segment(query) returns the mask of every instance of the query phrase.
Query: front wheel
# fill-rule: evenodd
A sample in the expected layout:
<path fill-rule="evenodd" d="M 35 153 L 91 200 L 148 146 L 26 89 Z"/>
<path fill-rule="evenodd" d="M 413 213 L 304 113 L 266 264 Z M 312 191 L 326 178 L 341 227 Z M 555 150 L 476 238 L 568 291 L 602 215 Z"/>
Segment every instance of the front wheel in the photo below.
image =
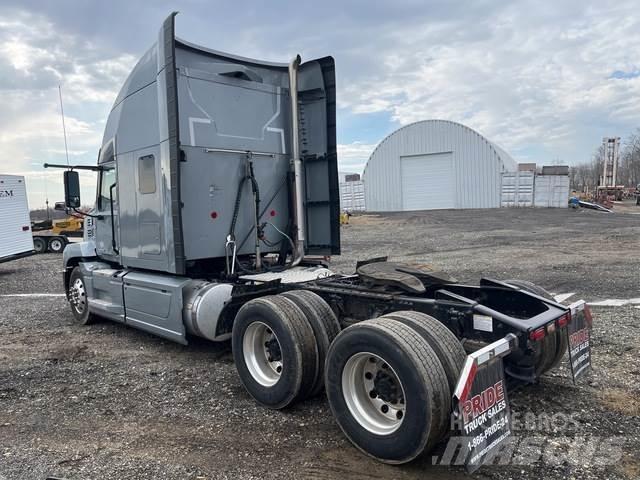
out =
<path fill-rule="evenodd" d="M 82 271 L 79 267 L 75 267 L 71 273 L 67 295 L 75 321 L 82 325 L 87 325 L 93 322 L 95 319 L 94 315 L 90 313 L 89 308 L 86 284 Z"/>

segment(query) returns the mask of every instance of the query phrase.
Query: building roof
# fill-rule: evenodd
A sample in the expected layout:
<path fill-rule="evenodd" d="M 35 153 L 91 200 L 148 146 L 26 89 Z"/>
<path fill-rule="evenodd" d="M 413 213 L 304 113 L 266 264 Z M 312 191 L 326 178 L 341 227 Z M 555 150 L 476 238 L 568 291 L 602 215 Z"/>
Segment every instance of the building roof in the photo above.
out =
<path fill-rule="evenodd" d="M 420 125 L 430 126 L 430 124 L 434 126 L 441 125 L 456 128 L 460 128 L 465 129 L 475 135 L 482 141 L 487 143 L 494 151 L 504 166 L 505 170 L 512 171 L 517 171 L 517 162 L 502 148 L 494 142 L 491 141 L 475 130 L 463 124 L 449 120 L 435 119 L 428 119 L 415 122 L 405 125 L 386 136 L 376 147 L 369 158 L 363 172 L 363 176 L 366 176 L 367 166 L 378 150 L 383 147 L 388 140 L 404 130 Z"/>

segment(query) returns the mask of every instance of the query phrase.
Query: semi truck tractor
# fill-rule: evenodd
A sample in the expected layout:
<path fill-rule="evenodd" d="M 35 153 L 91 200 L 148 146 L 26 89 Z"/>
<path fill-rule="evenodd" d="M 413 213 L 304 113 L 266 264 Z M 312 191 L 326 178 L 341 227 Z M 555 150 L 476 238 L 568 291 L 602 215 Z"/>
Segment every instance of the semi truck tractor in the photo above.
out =
<path fill-rule="evenodd" d="M 298 55 L 287 63 L 266 62 L 215 51 L 175 37 L 173 13 L 163 24 L 156 42 L 142 57 L 125 82 L 108 117 L 97 165 L 64 167 L 65 203 L 69 210 L 80 208 L 79 168 L 99 172 L 95 208 L 86 216 L 84 241 L 67 245 L 63 253 L 63 283 L 76 323 L 86 325 L 100 317 L 135 327 L 185 345 L 195 336 L 215 342 L 230 341 L 239 378 L 249 394 L 266 407 L 280 410 L 324 392 L 338 424 L 355 447 L 383 462 L 403 464 L 428 451 L 449 434 L 450 416 L 464 413 L 484 364 L 500 360 L 498 374 L 507 386 L 534 382 L 562 359 L 567 349 L 567 328 L 588 312 L 580 302 L 568 307 L 555 302 L 543 289 L 527 282 L 481 279 L 478 285 L 461 284 L 443 273 L 377 258 L 356 264 L 353 275 L 332 273 L 327 257 L 340 254 L 339 196 L 336 144 L 336 91 L 334 58 L 325 57 L 302 62 Z"/>

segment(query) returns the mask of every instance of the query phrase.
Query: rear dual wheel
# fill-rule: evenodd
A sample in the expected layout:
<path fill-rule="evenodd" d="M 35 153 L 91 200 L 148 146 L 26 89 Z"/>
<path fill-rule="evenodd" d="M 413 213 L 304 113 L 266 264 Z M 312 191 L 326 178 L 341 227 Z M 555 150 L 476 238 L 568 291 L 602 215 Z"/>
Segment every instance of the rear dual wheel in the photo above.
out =
<path fill-rule="evenodd" d="M 331 344 L 340 331 L 340 325 L 334 313 L 327 303 L 319 296 L 313 292 L 302 290 L 296 290 L 283 293 L 282 296 L 294 302 L 302 311 L 313 330 L 318 352 L 318 368 L 311 388 L 308 395 L 310 397 L 318 395 L 322 390 L 324 386 L 324 369 L 328 350 Z"/>
<path fill-rule="evenodd" d="M 358 449 L 381 461 L 393 464 L 405 463 L 430 450 L 446 433 L 451 407 L 451 392 L 466 356 L 455 335 L 433 318 L 416 312 L 397 312 L 381 318 L 358 323 L 337 334 L 340 327 L 332 311 L 322 299 L 311 292 L 295 291 L 280 295 L 251 300 L 240 309 L 235 319 L 232 337 L 233 353 L 240 379 L 249 393 L 261 404 L 276 409 L 284 408 L 315 393 L 322 388 L 323 378 L 332 412 L 343 432 Z M 326 367 L 322 373 L 326 354 Z"/>
<path fill-rule="evenodd" d="M 442 437 L 447 424 L 451 407 L 451 397 L 446 373 L 438 356 L 427 340 L 413 327 L 393 318 L 382 317 L 378 319 L 364 321 L 349 327 L 341 332 L 330 347 L 326 366 L 325 381 L 328 400 L 335 419 L 344 433 L 357 448 L 380 461 L 393 464 L 405 463 L 430 450 Z"/>
<path fill-rule="evenodd" d="M 280 409 L 316 394 L 322 389 L 325 357 L 330 344 L 340 328 L 336 318 L 328 305 L 318 295 L 305 291 L 294 291 L 286 294 L 259 298 L 248 302 L 237 312 L 232 333 L 232 345 L 235 364 L 241 380 L 248 392 L 260 403 L 271 408 Z"/>

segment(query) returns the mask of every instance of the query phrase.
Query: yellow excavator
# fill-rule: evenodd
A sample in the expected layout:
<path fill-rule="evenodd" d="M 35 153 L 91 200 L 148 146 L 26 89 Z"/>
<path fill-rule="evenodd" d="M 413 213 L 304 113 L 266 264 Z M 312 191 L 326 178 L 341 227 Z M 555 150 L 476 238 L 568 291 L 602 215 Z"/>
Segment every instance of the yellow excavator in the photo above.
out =
<path fill-rule="evenodd" d="M 51 231 L 53 234 L 60 235 L 66 235 L 72 237 L 82 237 L 84 220 L 84 219 L 71 215 L 65 219 L 53 221 Z"/>

